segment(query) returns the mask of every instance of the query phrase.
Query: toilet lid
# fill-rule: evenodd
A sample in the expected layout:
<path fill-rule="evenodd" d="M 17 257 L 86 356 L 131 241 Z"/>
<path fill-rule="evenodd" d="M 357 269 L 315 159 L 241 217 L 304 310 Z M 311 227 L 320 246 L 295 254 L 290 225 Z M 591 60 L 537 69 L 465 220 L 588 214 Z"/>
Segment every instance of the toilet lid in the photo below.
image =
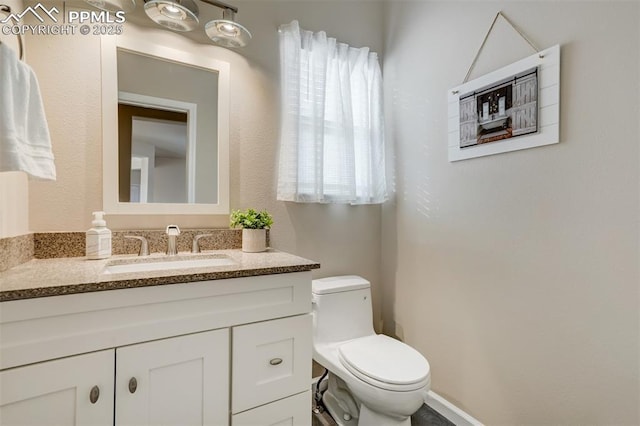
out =
<path fill-rule="evenodd" d="M 401 385 L 421 385 L 429 380 L 430 367 L 426 359 L 417 351 L 408 345 L 384 335 L 373 335 L 354 340 L 344 344 L 339 347 L 340 358 L 345 366 L 353 373 L 365 381 L 369 378 L 382 384 Z"/>

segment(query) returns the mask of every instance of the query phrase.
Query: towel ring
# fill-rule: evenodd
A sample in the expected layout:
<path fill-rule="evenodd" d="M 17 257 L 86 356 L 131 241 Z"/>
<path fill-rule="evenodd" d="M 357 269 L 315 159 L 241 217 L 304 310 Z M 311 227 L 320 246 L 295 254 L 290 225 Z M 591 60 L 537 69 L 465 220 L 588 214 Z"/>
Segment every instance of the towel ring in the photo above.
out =
<path fill-rule="evenodd" d="M 19 48 L 19 56 L 20 60 L 24 60 L 24 45 L 22 36 L 19 32 L 17 35 Z M 10 6 L 2 4 L 0 4 L 0 12 L 6 13 L 8 15 L 7 16 L 11 14 L 11 10 Z M 2 42 L 0 39 L 0 44 L 2 44 Z"/>

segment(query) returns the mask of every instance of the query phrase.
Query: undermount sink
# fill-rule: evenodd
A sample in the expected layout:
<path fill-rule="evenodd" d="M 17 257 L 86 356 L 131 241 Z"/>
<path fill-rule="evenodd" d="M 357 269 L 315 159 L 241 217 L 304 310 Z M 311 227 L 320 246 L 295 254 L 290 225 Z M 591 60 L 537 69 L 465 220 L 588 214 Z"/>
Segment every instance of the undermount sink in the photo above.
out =
<path fill-rule="evenodd" d="M 204 268 L 211 267 L 227 266 L 237 264 L 233 260 L 225 256 L 216 256 L 218 257 L 199 258 L 177 258 L 173 259 L 169 258 L 149 259 L 137 259 L 133 261 L 122 261 L 107 264 L 101 274 L 135 273 L 138 272 L 144 272 L 161 271 L 177 269 Z"/>

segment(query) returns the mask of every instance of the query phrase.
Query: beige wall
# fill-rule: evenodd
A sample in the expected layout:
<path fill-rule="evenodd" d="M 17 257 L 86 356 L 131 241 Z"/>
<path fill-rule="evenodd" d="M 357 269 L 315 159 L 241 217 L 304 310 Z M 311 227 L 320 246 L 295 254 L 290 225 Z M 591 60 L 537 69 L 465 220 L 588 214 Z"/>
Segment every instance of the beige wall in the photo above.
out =
<path fill-rule="evenodd" d="M 383 219 L 383 268 L 385 329 L 397 332 L 428 357 L 432 367 L 432 389 L 488 424 L 640 424 L 639 325 L 639 125 L 640 2 L 391 2 L 388 7 L 384 68 L 389 134 L 396 143 L 397 207 L 385 208 Z M 447 160 L 447 89 L 460 84 L 492 19 L 500 9 L 543 48 L 561 43 L 561 144 L 452 163 Z M 504 38 L 515 34 L 500 20 L 496 32 L 502 36 L 491 38 L 472 78 L 532 53 L 524 43 Z"/>
<path fill-rule="evenodd" d="M 380 299 L 377 294 L 378 286 L 381 214 L 379 206 L 366 207 L 307 205 L 277 202 L 275 196 L 279 115 L 279 59 L 277 26 L 297 18 L 304 28 L 323 31 L 355 46 L 367 45 L 380 53 L 383 45 L 381 3 L 373 1 L 334 2 L 330 1 L 234 1 L 239 8 L 238 20 L 253 32 L 253 40 L 248 47 L 237 52 L 209 45 L 195 45 L 187 38 L 169 31 L 141 28 L 135 32 L 154 41 L 182 49 L 189 49 L 231 62 L 231 131 L 230 135 L 231 208 L 265 208 L 274 213 L 275 223 L 271 234 L 274 247 L 319 261 L 323 266 L 316 276 L 356 273 L 373 280 L 377 316 Z M 58 181 L 54 183 L 33 182 L 30 186 L 30 226 L 33 231 L 81 231 L 90 227 L 91 212 L 102 208 L 100 70 L 100 43 L 97 37 L 79 35 L 74 37 L 33 37 L 29 40 L 30 60 L 40 79 L 58 167 Z M 107 216 L 107 222 L 112 229 L 161 228 L 172 222 L 184 227 L 208 226 L 227 227 L 228 216 L 158 216 L 141 218 L 134 216 Z"/>
<path fill-rule="evenodd" d="M 22 172 L 2 172 L 0 175 L 0 238 L 4 238 L 22 235 L 29 233 L 28 212 L 28 182 L 26 173 Z"/>
<path fill-rule="evenodd" d="M 102 149 L 101 144 L 100 39 L 93 36 L 27 36 L 27 46 L 30 63 L 38 77 L 50 131 L 57 172 L 57 182 L 31 181 L 29 186 L 30 226 L 32 232 L 65 231 L 81 231 L 90 228 L 91 212 L 102 209 L 102 169 L 101 165 Z"/>

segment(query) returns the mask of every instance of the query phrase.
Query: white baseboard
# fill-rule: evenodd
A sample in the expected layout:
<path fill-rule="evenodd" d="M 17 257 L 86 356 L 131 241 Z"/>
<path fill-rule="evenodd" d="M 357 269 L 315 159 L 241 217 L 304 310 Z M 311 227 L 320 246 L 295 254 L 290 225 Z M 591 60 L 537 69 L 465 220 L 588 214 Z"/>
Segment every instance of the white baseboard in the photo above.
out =
<path fill-rule="evenodd" d="M 439 395 L 432 391 L 429 391 L 425 400 L 425 403 L 457 426 L 484 426 L 481 422 L 474 418 Z"/>

